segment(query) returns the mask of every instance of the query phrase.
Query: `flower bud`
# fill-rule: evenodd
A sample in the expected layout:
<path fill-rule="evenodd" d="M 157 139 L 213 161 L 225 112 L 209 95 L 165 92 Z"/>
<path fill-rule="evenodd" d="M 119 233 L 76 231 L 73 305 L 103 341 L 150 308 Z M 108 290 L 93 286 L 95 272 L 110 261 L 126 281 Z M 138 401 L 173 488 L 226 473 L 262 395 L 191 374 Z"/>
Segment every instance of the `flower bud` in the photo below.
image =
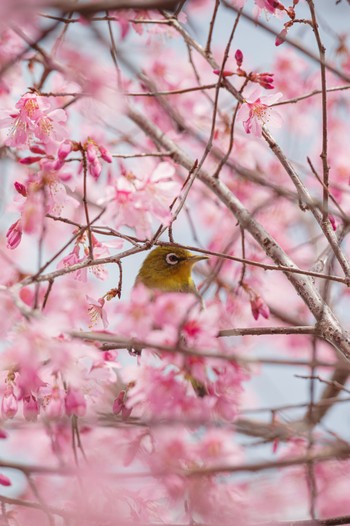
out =
<path fill-rule="evenodd" d="M 69 141 L 64 141 L 60 146 L 57 153 L 58 157 L 59 160 L 63 161 L 69 154 L 72 150 L 72 143 Z"/>
<path fill-rule="evenodd" d="M 228 70 L 224 70 L 221 72 L 221 70 L 217 69 L 213 70 L 213 73 L 217 75 L 220 75 L 220 72 L 222 76 L 222 77 L 226 77 L 234 75 L 234 72 Z"/>
<path fill-rule="evenodd" d="M 7 248 L 12 249 L 14 249 L 20 244 L 22 236 L 22 228 L 21 221 L 20 219 L 10 226 L 6 234 L 7 242 Z"/>
<path fill-rule="evenodd" d="M 3 486 L 11 486 L 12 484 L 12 483 L 8 477 L 1 473 L 0 474 L 0 484 Z"/>
<path fill-rule="evenodd" d="M 287 28 L 285 27 L 277 36 L 275 42 L 275 46 L 279 46 L 284 43 L 286 35 L 287 35 Z"/>
<path fill-rule="evenodd" d="M 14 186 L 16 190 L 16 191 L 24 197 L 27 197 L 27 193 L 26 188 L 23 184 L 17 181 L 14 182 Z"/>
<path fill-rule="evenodd" d="M 107 162 L 111 164 L 113 159 L 110 153 L 105 147 L 101 146 L 99 146 L 99 150 L 101 154 L 102 159 Z"/>
<path fill-rule="evenodd" d="M 36 145 L 32 145 L 31 147 L 30 145 L 30 151 L 35 154 L 44 155 L 46 154 L 45 150 L 42 148 Z"/>
<path fill-rule="evenodd" d="M 96 156 L 96 160 L 89 165 L 89 171 L 93 178 L 98 179 L 100 175 L 102 170 L 102 166 L 98 158 Z"/>
<path fill-rule="evenodd" d="M 241 50 L 239 49 L 238 48 L 235 54 L 235 59 L 238 67 L 240 67 L 242 65 L 243 59 L 243 54 Z"/>
<path fill-rule="evenodd" d="M 87 159 L 90 163 L 94 163 L 97 159 L 97 156 L 95 146 L 91 143 L 90 142 L 87 146 L 86 151 Z"/>
<path fill-rule="evenodd" d="M 333 215 L 329 214 L 328 218 L 331 224 L 334 231 L 336 231 L 337 227 L 335 217 Z"/>
<path fill-rule="evenodd" d="M 261 297 L 257 295 L 258 296 L 256 296 L 250 300 L 251 304 L 251 308 L 254 319 L 257 320 L 259 316 L 260 315 L 267 319 L 269 318 L 270 312 L 269 308 L 264 302 Z"/>
<path fill-rule="evenodd" d="M 19 160 L 19 163 L 24 165 L 28 165 L 33 164 L 40 161 L 42 158 L 43 157 L 35 156 L 28 156 Z"/>

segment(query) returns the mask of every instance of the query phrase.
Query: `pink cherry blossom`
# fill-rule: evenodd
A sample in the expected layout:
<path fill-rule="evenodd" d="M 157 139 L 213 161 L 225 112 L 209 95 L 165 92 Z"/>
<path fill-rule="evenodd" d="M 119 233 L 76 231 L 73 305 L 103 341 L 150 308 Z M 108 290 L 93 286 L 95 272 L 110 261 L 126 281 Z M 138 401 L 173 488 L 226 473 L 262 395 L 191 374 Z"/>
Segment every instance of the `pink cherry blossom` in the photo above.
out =
<path fill-rule="evenodd" d="M 146 175 L 141 174 L 137 175 L 123 170 L 122 176 L 118 178 L 114 184 L 107 189 L 107 197 L 100 204 L 109 203 L 109 213 L 117 229 L 122 225 L 124 225 L 135 229 L 138 236 L 143 237 L 149 237 L 151 230 L 151 226 L 154 220 L 160 221 L 166 225 L 170 222 L 172 215 L 169 208 L 174 198 L 180 193 L 180 184 L 175 180 L 175 171 L 173 166 L 167 162 L 163 162 L 158 164 L 155 170 Z"/>
<path fill-rule="evenodd" d="M 5 471 L 0 477 L 5 497 L 1 509 L 4 522 L 32 526 L 64 523 L 112 526 L 167 524 L 241 526 L 323 522 L 335 523 L 350 514 L 348 492 L 349 451 L 346 425 L 349 342 L 347 336 L 350 289 L 346 280 L 350 241 L 347 220 L 350 210 L 348 143 L 350 98 L 344 79 L 350 70 L 349 30 L 335 23 L 346 9 L 344 1 L 327 10 L 326 30 L 323 2 L 244 0 L 179 2 L 173 11 L 134 9 L 99 11 L 99 2 L 93 2 L 93 11 L 57 12 L 50 10 L 50 0 L 0 1 L 0 161 L 2 168 L 0 259 L 0 391 L 2 415 L 2 464 L 17 469 L 16 479 Z M 210 259 L 194 266 L 191 272 L 201 295 L 150 290 L 136 280 L 141 262 L 158 244 L 207 251 Z M 326 56 L 326 97 L 322 96 L 321 64 L 304 60 L 302 51 L 318 48 L 316 25 L 309 7 L 314 10 Z M 289 32 L 300 43 L 299 53 L 277 46 Z M 273 145 L 266 141 L 270 128 L 280 125 L 280 113 L 284 124 Z M 262 15 L 263 19 L 265 44 L 253 20 Z M 185 273 L 183 259 L 168 271 Z M 237 22 L 232 46 L 227 40 Z M 328 166 L 329 196 L 324 191 Z"/>
<path fill-rule="evenodd" d="M 0 120 L 0 125 L 2 128 L 10 126 L 10 135 L 6 142 L 7 146 L 18 147 L 28 147 L 33 140 L 38 139 L 44 146 L 46 153 L 53 153 L 61 142 L 66 138 L 67 132 L 64 125 L 67 117 L 65 111 L 61 109 L 54 109 L 48 99 L 37 95 L 33 93 L 27 93 L 17 102 L 16 107 L 19 111 L 16 113 L 12 113 L 8 118 Z"/>
<path fill-rule="evenodd" d="M 281 127 L 282 123 L 282 118 L 278 111 L 271 108 L 268 106 L 276 102 L 282 97 L 282 93 L 278 93 L 270 95 L 262 95 L 260 90 L 256 88 L 245 101 L 240 108 L 237 115 L 237 119 L 242 122 L 246 133 L 250 134 L 251 133 L 257 137 L 261 137 L 263 126 Z"/>
<path fill-rule="evenodd" d="M 101 320 L 105 330 L 109 325 L 106 312 L 103 308 L 106 301 L 102 298 L 99 298 L 97 301 L 90 297 L 86 296 L 88 303 L 88 309 L 90 321 L 89 327 L 93 327 Z"/>
<path fill-rule="evenodd" d="M 79 257 L 80 253 L 80 247 L 78 243 L 76 243 L 72 251 L 59 262 L 57 266 L 57 269 L 70 267 L 83 261 L 87 258 L 85 256 L 81 258 Z M 72 272 L 74 279 L 84 282 L 88 281 L 87 280 L 87 267 L 82 268 Z"/>

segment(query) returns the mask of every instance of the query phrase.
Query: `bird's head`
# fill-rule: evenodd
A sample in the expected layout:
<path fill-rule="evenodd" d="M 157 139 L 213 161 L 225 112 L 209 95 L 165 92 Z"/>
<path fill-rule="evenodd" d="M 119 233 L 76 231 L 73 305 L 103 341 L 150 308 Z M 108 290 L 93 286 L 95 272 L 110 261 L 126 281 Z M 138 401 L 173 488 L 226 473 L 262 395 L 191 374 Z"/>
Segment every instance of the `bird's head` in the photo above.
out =
<path fill-rule="evenodd" d="M 192 267 L 197 262 L 208 258 L 202 255 L 195 255 L 185 249 L 177 247 L 166 247 L 160 246 L 150 252 L 143 263 L 137 278 L 136 282 L 141 283 L 150 288 L 158 289 L 170 292 L 192 292 L 196 290 L 191 275 Z"/>

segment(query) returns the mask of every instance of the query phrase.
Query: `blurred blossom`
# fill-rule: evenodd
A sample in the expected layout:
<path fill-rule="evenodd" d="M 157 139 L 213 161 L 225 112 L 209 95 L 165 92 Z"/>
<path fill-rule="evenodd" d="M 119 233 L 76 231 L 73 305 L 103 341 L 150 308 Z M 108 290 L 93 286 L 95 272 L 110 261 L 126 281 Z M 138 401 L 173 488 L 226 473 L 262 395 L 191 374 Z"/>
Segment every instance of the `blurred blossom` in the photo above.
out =
<path fill-rule="evenodd" d="M 65 111 L 61 109 L 55 109 L 48 98 L 39 96 L 33 93 L 27 93 L 17 102 L 15 108 L 20 111 L 12 113 L 6 118 L 0 119 L 0 128 L 10 127 L 9 136 L 6 142 L 6 146 L 17 147 L 29 147 L 33 141 L 37 140 L 44 146 L 46 153 L 53 153 L 58 150 L 59 143 L 63 141 L 67 136 L 67 131 L 65 127 L 67 116 Z"/>
<path fill-rule="evenodd" d="M 1 409 L 2 417 L 5 419 L 12 419 L 17 414 L 18 408 L 18 401 L 12 386 L 8 385 L 3 396 L 2 400 Z"/>
<path fill-rule="evenodd" d="M 79 389 L 73 388 L 69 388 L 66 395 L 65 400 L 65 406 L 66 414 L 69 416 L 75 415 L 80 417 L 85 415 L 87 405 L 85 398 L 83 394 Z"/>

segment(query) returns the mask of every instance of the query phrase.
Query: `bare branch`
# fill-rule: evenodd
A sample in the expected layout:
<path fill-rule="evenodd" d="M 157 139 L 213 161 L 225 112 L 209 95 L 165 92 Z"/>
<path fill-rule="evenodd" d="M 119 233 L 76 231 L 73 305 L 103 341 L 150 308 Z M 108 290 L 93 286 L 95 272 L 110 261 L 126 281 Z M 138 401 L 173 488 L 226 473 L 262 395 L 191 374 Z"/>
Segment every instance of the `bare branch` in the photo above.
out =
<path fill-rule="evenodd" d="M 88 2 L 76 4 L 76 3 L 69 0 L 58 0 L 53 2 L 49 1 L 48 0 L 47 7 L 53 7 L 59 9 L 63 12 L 68 13 L 77 12 L 86 15 L 102 11 L 111 10 L 113 11 L 125 9 L 140 9 L 144 10 L 149 9 L 162 9 L 175 10 L 178 4 L 178 0 L 100 0 L 98 3 L 94 2 L 90 3 Z"/>

